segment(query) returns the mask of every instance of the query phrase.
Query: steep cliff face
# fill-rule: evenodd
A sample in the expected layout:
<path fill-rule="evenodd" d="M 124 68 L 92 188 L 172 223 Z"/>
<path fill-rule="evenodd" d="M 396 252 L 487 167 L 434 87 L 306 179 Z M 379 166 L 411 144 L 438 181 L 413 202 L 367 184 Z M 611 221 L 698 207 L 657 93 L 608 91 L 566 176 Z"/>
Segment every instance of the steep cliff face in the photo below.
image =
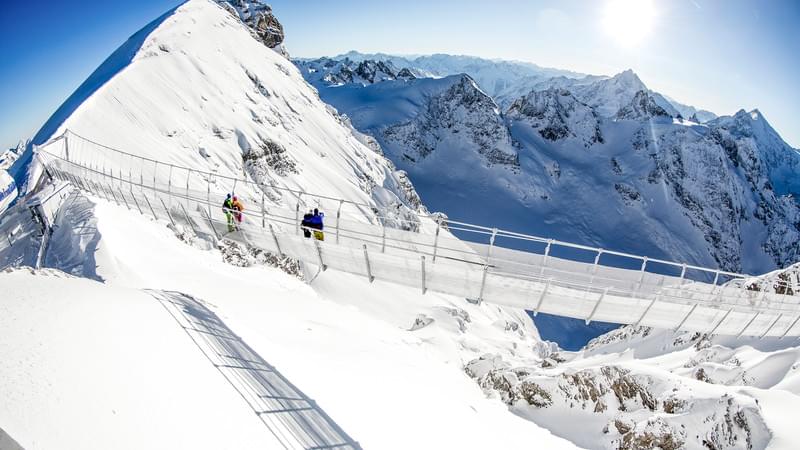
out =
<path fill-rule="evenodd" d="M 671 114 L 657 102 L 656 98 L 645 90 L 639 90 L 629 104 L 621 107 L 614 117 L 618 120 L 638 120 L 661 119 L 671 120 L 673 114 Z"/>
<path fill-rule="evenodd" d="M 550 141 L 558 141 L 564 139 L 575 139 L 586 147 L 590 147 L 596 143 L 603 143 L 603 138 L 600 126 L 600 119 L 593 109 L 579 101 L 566 89 L 551 88 L 544 91 L 534 91 L 514 102 L 505 115 L 510 120 L 520 120 L 524 121 L 537 130 L 542 137 Z"/>
<path fill-rule="evenodd" d="M 390 147 L 410 150 L 404 153 L 404 157 L 414 162 L 421 161 L 441 145 L 453 147 L 463 145 L 465 151 L 473 150 L 483 156 L 488 164 L 515 167 L 519 164 L 518 157 L 512 145 L 511 139 L 496 105 L 491 98 L 481 91 L 469 76 L 463 75 L 454 79 L 452 83 L 442 91 L 428 97 L 419 114 L 408 122 L 389 126 L 382 133 L 385 141 Z"/>
<path fill-rule="evenodd" d="M 419 71 L 407 67 L 397 68 L 391 61 L 366 59 L 357 61 L 347 58 L 340 60 L 328 58 L 321 58 L 313 60 L 296 60 L 295 63 L 309 83 L 320 88 L 331 86 L 338 86 L 355 83 L 364 86 L 378 82 L 396 80 L 412 80 L 418 77 Z"/>

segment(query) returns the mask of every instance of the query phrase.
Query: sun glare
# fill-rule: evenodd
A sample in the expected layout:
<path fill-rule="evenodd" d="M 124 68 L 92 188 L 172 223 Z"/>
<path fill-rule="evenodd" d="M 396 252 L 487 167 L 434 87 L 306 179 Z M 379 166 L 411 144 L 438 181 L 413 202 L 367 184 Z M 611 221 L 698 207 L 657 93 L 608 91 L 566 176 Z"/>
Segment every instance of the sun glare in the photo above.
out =
<path fill-rule="evenodd" d="M 643 43 L 652 31 L 656 15 L 653 0 L 609 0 L 606 4 L 603 19 L 603 26 L 606 32 L 616 40 L 622 47 L 634 47 Z"/>

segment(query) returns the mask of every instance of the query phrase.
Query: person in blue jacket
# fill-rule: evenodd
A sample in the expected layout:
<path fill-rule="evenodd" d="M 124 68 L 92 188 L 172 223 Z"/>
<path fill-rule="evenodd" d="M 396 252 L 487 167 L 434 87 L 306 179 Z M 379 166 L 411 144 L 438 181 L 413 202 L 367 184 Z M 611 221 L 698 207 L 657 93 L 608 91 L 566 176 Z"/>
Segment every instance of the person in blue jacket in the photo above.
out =
<path fill-rule="evenodd" d="M 313 214 L 309 221 L 310 227 L 314 229 L 313 235 L 317 240 L 324 241 L 324 234 L 322 230 L 324 226 L 323 221 L 324 217 L 324 213 L 320 212 L 316 207 Z"/>

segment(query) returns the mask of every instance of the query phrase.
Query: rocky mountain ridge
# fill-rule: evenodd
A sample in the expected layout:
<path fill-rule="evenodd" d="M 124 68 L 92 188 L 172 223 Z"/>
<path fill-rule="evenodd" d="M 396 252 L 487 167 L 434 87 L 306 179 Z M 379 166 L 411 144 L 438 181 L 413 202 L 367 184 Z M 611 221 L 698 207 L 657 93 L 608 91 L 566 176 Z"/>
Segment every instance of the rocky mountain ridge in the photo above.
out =
<path fill-rule="evenodd" d="M 554 87 L 545 83 L 516 100 L 504 111 L 474 82 L 472 86 L 457 75 L 436 80 L 424 78 L 351 85 L 333 89 L 318 75 L 312 79 L 306 70 L 303 75 L 319 88 L 322 98 L 350 117 L 356 128 L 375 137 L 390 158 L 418 184 L 429 185 L 428 177 L 440 177 L 441 160 L 451 161 L 447 171 L 461 173 L 460 186 L 470 185 L 476 173 L 473 169 L 457 169 L 457 160 L 474 151 L 485 161 L 484 168 L 495 164 L 512 170 L 489 183 L 488 191 L 502 192 L 511 202 L 541 218 L 555 212 L 566 217 L 558 220 L 582 229 L 576 233 L 548 225 L 535 231 L 545 235 L 722 268 L 727 270 L 761 272 L 795 262 L 800 256 L 800 228 L 797 173 L 800 169 L 798 153 L 784 142 L 757 111 L 716 119 L 704 124 L 685 118 L 661 95 L 650 91 L 632 70 L 607 78 L 553 78 Z M 597 216 L 587 222 L 581 211 L 595 211 L 602 203 L 625 218 L 639 217 L 637 227 L 645 229 L 634 238 L 620 241 L 614 219 L 597 224 Z M 500 224 L 518 229 L 530 229 L 530 219 Z M 454 86 L 468 87 L 473 95 L 452 95 Z M 594 165 L 593 177 L 580 177 L 588 164 Z M 452 200 L 432 207 L 440 209 L 452 208 Z M 764 236 L 755 243 L 744 236 Z M 431 198 L 431 192 L 422 191 L 423 198 Z M 479 219 L 471 211 L 466 219 Z"/>

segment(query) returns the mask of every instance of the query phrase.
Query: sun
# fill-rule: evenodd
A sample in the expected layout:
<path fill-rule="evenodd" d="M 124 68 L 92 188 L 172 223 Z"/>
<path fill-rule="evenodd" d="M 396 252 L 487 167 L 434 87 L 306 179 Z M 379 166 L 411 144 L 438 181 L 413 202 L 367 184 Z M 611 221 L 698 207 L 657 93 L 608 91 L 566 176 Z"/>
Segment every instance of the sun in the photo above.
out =
<path fill-rule="evenodd" d="M 607 0 L 603 17 L 603 27 L 608 34 L 613 37 L 618 44 L 624 47 L 635 47 L 641 45 L 652 32 L 656 16 L 655 8 L 652 0 Z"/>

